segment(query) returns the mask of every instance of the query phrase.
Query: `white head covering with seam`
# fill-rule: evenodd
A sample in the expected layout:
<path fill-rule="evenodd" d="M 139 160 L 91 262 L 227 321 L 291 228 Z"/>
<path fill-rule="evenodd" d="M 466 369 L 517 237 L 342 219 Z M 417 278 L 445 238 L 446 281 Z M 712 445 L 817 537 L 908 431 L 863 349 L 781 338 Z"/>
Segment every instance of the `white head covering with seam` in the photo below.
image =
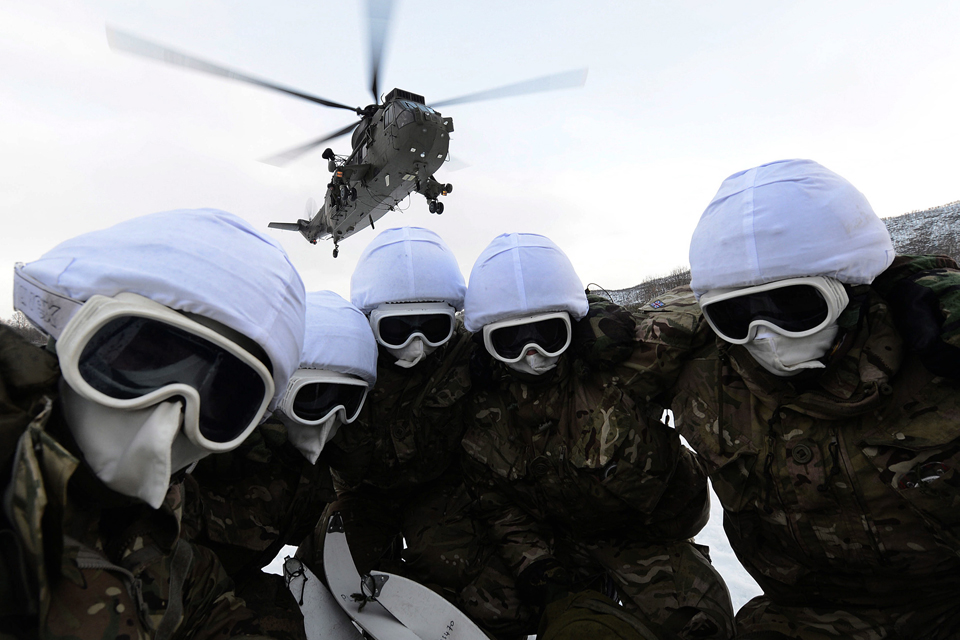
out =
<path fill-rule="evenodd" d="M 335 292 L 325 290 L 307 293 L 306 326 L 301 368 L 320 369 L 357 376 L 372 386 L 376 382 L 378 348 L 373 332 L 367 319 L 362 312 Z"/>
<path fill-rule="evenodd" d="M 445 242 L 433 231 L 417 227 L 402 227 L 384 230 L 363 250 L 351 279 L 351 302 L 367 315 L 382 303 L 433 301 L 447 302 L 457 310 L 462 309 L 465 291 L 464 279 L 454 255 Z"/>
<path fill-rule="evenodd" d="M 784 160 L 759 166 L 728 177 L 704 212 L 692 237 L 689 256 L 692 279 L 691 285 L 698 299 L 705 292 L 713 289 L 746 287 L 794 277 L 825 276 L 850 284 L 868 284 L 891 264 L 895 254 L 888 230 L 861 193 L 842 177 L 811 160 Z"/>
<path fill-rule="evenodd" d="M 265 350 L 271 362 L 277 393 L 270 408 L 275 408 L 290 376 L 299 365 L 304 333 L 305 291 L 301 278 L 280 245 L 236 215 L 213 209 L 167 211 L 138 217 L 66 240 L 23 268 L 24 272 L 54 291 L 83 302 L 95 295 L 111 297 L 123 292 L 136 293 L 175 310 L 189 312 L 215 320 L 255 341 Z"/>
<path fill-rule="evenodd" d="M 588 304 L 582 283 L 569 259 L 557 245 L 542 235 L 527 233 L 508 233 L 496 237 L 479 256 L 471 272 L 465 300 L 464 317 L 465 329 L 476 333 L 486 324 L 517 317 L 552 311 L 567 311 L 575 321 L 584 317 L 588 310 Z"/>

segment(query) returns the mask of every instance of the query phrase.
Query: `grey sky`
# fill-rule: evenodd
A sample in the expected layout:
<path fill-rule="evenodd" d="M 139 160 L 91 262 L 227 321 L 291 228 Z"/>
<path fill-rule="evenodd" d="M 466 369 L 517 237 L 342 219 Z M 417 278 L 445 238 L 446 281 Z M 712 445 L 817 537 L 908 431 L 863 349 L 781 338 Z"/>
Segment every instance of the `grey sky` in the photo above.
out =
<path fill-rule="evenodd" d="M 444 108 L 456 123 L 450 153 L 471 167 L 437 176 L 456 185 L 442 216 L 431 216 L 418 195 L 404 213 L 389 214 L 378 226 L 423 225 L 438 231 L 454 249 L 466 276 L 481 249 L 497 234 L 511 230 L 549 234 L 570 256 L 584 281 L 619 289 L 686 263 L 688 241 L 699 215 L 725 176 L 750 166 L 785 157 L 810 157 L 839 172 L 862 190 L 882 217 L 960 198 L 958 175 L 960 48 L 958 3 L 788 2 L 508 2 L 456 3 L 399 1 L 380 85 L 413 90 L 435 100 L 568 69 L 590 67 L 584 89 Z M 222 64 L 345 103 L 367 104 L 366 38 L 360 2 L 142 1 L 0 2 L 0 7 L 0 137 L 0 208 L 4 217 L 0 267 L 34 259 L 62 239 L 141 214 L 172 208 L 209 206 L 227 209 L 264 228 L 269 221 L 300 218 L 307 198 L 321 199 L 327 175 L 318 152 L 283 170 L 256 160 L 350 123 L 351 113 L 109 51 L 104 33 L 105 23 Z M 345 242 L 336 261 L 327 245 L 309 246 L 298 234 L 270 231 L 285 244 L 310 289 L 331 288 L 346 295 L 355 258 L 376 232 L 365 231 Z M 10 315 L 10 277 L 0 279 L 0 317 Z M 344 139 L 333 146 L 341 154 L 349 149 Z"/>

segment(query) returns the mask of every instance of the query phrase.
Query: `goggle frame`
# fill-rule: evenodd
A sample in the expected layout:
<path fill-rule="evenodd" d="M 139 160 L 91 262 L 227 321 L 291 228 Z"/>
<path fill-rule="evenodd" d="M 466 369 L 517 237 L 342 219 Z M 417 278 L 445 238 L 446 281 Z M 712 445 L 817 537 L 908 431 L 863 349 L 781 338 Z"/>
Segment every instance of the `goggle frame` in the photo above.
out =
<path fill-rule="evenodd" d="M 706 292 L 700 297 L 699 304 L 705 318 L 715 333 L 724 340 L 732 344 L 745 344 L 755 339 L 758 328 L 762 326 L 787 337 L 800 338 L 815 334 L 836 321 L 849 303 L 849 297 L 842 283 L 826 276 L 808 276 L 785 279 L 748 287 L 715 289 Z M 754 319 L 749 322 L 746 337 L 742 338 L 730 337 L 717 327 L 707 310 L 709 306 L 723 301 L 791 286 L 809 286 L 817 289 L 827 306 L 827 316 L 814 327 L 801 331 L 790 331 L 767 319 Z"/>
<path fill-rule="evenodd" d="M 456 328 L 456 310 L 446 302 L 421 303 L 389 303 L 380 305 L 370 313 L 369 320 L 371 328 L 378 343 L 389 349 L 401 349 L 409 345 L 416 337 L 420 337 L 426 345 L 435 348 L 443 345 L 452 338 Z M 439 341 L 431 341 L 421 331 L 414 331 L 399 345 L 388 343 L 382 337 L 380 331 L 380 322 L 386 318 L 401 316 L 413 316 L 444 315 L 450 317 L 450 329 L 447 336 Z"/>
<path fill-rule="evenodd" d="M 561 355 L 570 345 L 572 341 L 572 325 L 568 311 L 554 311 L 535 314 L 489 323 L 483 326 L 482 331 L 484 345 L 489 354 L 496 359 L 507 364 L 512 364 L 518 362 L 524 358 L 528 350 L 532 348 L 545 357 L 553 357 Z M 549 352 L 539 345 L 533 342 L 525 344 L 516 358 L 508 358 L 497 352 L 493 344 L 492 333 L 499 329 L 522 324 L 529 324 L 552 319 L 562 319 L 566 327 L 566 339 L 564 345 L 557 351 Z"/>
<path fill-rule="evenodd" d="M 126 410 L 142 409 L 176 396 L 184 397 L 182 430 L 196 446 L 215 453 L 229 451 L 239 446 L 260 422 L 274 396 L 275 383 L 267 367 L 256 357 L 221 334 L 155 301 L 126 291 L 113 297 L 94 295 L 86 301 L 67 323 L 56 342 L 56 350 L 64 380 L 79 394 L 89 400 L 108 407 Z M 170 384 L 138 397 L 125 399 L 114 398 L 96 389 L 84 379 L 79 370 L 79 360 L 89 340 L 111 321 L 126 317 L 139 317 L 169 325 L 204 339 L 223 349 L 249 366 L 259 375 L 264 387 L 264 396 L 250 423 L 229 441 L 219 442 L 208 439 L 200 432 L 200 394 L 193 386 L 181 383 Z"/>
<path fill-rule="evenodd" d="M 349 424 L 356 420 L 361 412 L 370 389 L 370 385 L 365 381 L 347 374 L 326 370 L 301 368 L 294 372 L 289 381 L 278 408 L 289 418 L 304 426 L 315 426 L 320 425 L 336 413 L 340 412 L 340 423 Z M 363 395 L 354 413 L 350 416 L 346 416 L 346 407 L 343 403 L 334 406 L 319 420 L 305 420 L 298 416 L 294 408 L 296 396 L 304 387 L 316 383 L 339 384 L 353 386 L 362 386 L 364 390 Z"/>

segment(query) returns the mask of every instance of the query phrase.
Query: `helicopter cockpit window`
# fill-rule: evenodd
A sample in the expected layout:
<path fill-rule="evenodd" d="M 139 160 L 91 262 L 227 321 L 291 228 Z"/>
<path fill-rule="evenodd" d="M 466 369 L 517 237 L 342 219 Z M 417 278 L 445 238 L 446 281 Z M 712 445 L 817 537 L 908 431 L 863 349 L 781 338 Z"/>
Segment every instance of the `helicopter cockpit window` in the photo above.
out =
<path fill-rule="evenodd" d="M 415 118 L 414 111 L 410 109 L 406 109 L 398 113 L 396 120 L 396 124 L 399 129 L 405 126 L 414 122 Z"/>
<path fill-rule="evenodd" d="M 387 126 L 393 123 L 396 118 L 397 114 L 399 110 L 396 103 L 391 103 L 386 109 L 384 114 L 383 121 L 384 125 Z"/>

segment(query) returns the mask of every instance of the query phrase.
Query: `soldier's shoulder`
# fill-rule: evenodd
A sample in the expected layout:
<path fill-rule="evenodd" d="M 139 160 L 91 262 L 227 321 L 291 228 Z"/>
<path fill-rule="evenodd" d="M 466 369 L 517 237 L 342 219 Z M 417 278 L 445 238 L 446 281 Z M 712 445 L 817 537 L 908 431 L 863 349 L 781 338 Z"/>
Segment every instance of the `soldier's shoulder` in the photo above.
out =
<path fill-rule="evenodd" d="M 683 285 L 659 295 L 645 304 L 633 313 L 637 324 L 637 337 L 641 342 L 690 343 L 698 333 L 704 333 L 706 323 L 703 320 L 703 315 L 695 295 L 689 285 Z"/>

